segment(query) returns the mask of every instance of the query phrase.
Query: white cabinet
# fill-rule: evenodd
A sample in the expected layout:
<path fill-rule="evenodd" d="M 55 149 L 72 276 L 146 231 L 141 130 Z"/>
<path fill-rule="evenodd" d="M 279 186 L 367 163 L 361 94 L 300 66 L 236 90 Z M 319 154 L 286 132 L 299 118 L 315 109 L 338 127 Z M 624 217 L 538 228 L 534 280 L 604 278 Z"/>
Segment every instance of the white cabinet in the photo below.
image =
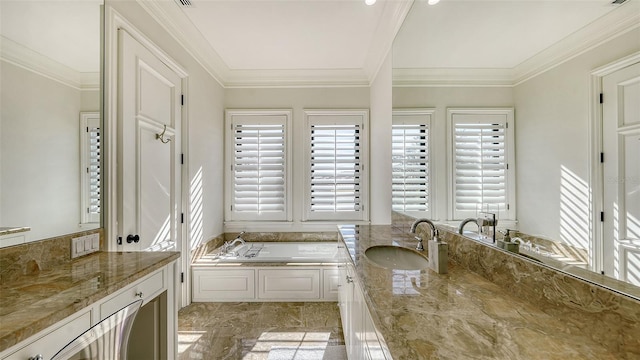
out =
<path fill-rule="evenodd" d="M 343 327 L 343 331 L 348 359 L 353 360 L 369 359 L 372 360 L 386 360 L 391 358 L 382 340 L 378 335 L 371 316 L 365 301 L 363 292 L 355 271 L 353 264 L 349 259 L 348 254 L 342 254 L 343 258 L 338 270 L 339 289 L 338 300 Z"/>
<path fill-rule="evenodd" d="M 229 301 L 249 299 L 255 298 L 255 273 L 253 269 L 229 269 L 193 268 L 193 285 L 192 301 L 196 302 L 205 301 Z"/>
<path fill-rule="evenodd" d="M 175 294 L 175 285 L 174 280 L 175 262 L 163 267 L 72 315 L 45 329 L 33 336 L 0 353 L 0 360 L 27 360 L 39 354 L 45 359 L 49 359 L 65 345 L 74 339 L 92 326 L 139 298 L 144 300 L 143 305 L 136 318 L 129 343 L 129 349 L 143 349 L 146 354 L 155 354 L 150 357 L 145 355 L 145 360 L 172 358 L 176 355 L 168 356 L 166 354 L 175 354 L 177 341 L 177 308 L 174 300 Z M 154 333 L 153 343 L 142 343 L 133 339 L 138 336 L 135 331 L 136 325 L 142 329 L 139 333 Z"/>
<path fill-rule="evenodd" d="M 42 355 L 43 359 L 49 359 L 56 353 L 66 344 L 70 342 L 86 330 L 91 327 L 91 308 L 87 308 L 67 318 L 44 330 L 15 346 L 9 349 L 1 355 L 3 360 L 27 360 L 38 355 Z"/>
<path fill-rule="evenodd" d="M 336 301 L 338 296 L 338 272 L 336 266 L 287 266 L 245 267 L 241 269 L 229 267 L 209 266 L 192 266 L 192 301 L 197 302 L 226 301 Z"/>

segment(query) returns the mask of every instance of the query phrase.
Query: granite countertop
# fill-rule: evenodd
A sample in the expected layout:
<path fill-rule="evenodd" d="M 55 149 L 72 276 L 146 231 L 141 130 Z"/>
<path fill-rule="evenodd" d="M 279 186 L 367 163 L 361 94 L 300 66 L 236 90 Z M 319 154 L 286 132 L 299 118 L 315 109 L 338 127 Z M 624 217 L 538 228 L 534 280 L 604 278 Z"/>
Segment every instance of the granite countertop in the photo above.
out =
<path fill-rule="evenodd" d="M 376 266 L 364 256 L 364 251 L 372 245 L 395 245 L 415 249 L 416 241 L 412 235 L 390 226 L 341 226 L 340 231 L 355 267 L 358 279 L 362 288 L 366 303 L 378 332 L 382 335 L 394 360 L 412 359 L 618 359 L 617 354 L 586 335 L 577 335 L 567 328 L 576 324 L 548 312 L 528 299 L 518 298 L 492 282 L 454 263 L 449 263 L 449 274 L 440 275 L 430 270 L 393 270 Z M 597 324 L 584 324 L 592 327 Z"/>
<path fill-rule="evenodd" d="M 29 227 L 0 227 L 0 236 L 24 232 L 28 232 L 32 229 Z"/>
<path fill-rule="evenodd" d="M 44 270 L 31 275 L 23 275 L 0 284 L 0 352 L 5 350 L 25 339 L 67 317 L 148 274 L 179 258 L 179 252 L 98 252 L 61 265 L 49 270 Z"/>

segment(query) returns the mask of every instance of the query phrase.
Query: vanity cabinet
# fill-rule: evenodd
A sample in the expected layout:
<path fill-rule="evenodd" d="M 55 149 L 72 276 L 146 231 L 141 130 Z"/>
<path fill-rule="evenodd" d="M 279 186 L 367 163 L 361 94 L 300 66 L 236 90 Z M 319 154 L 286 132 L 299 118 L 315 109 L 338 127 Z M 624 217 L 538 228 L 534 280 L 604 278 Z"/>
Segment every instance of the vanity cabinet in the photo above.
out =
<path fill-rule="evenodd" d="M 174 300 L 175 288 L 174 278 L 175 262 L 172 262 L 144 277 L 103 298 L 87 307 L 62 320 L 0 353 L 0 360 L 27 360 L 38 355 L 42 355 L 43 359 L 49 359 L 66 344 L 70 342 L 91 327 L 137 299 L 143 298 L 143 305 L 137 314 L 129 340 L 129 358 L 159 359 L 174 358 L 166 354 L 175 354 L 176 349 L 177 313 Z M 136 354 L 144 354 L 144 357 L 136 357 Z"/>
<path fill-rule="evenodd" d="M 373 320 L 366 304 L 362 288 L 358 279 L 353 263 L 349 260 L 349 256 L 345 251 L 342 255 L 342 261 L 338 268 L 339 292 L 338 297 L 338 301 L 342 323 L 348 360 L 359 360 L 363 359 L 372 360 L 388 360 L 392 359 L 385 347 L 382 339 L 379 337 L 374 325 Z"/>

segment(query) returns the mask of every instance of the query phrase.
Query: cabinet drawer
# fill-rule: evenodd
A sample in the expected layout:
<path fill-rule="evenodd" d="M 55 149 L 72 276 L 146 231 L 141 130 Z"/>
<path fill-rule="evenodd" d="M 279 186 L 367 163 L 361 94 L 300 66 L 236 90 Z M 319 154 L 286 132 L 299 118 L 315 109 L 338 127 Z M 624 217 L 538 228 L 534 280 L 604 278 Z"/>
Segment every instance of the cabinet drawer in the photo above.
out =
<path fill-rule="evenodd" d="M 292 270 L 284 269 L 273 270 L 259 270 L 259 287 L 258 298 L 268 300 L 282 300 L 289 299 L 293 300 L 304 299 L 320 299 L 320 269 L 307 269 L 309 270 L 299 269 Z"/>
<path fill-rule="evenodd" d="M 32 338 L 24 342 L 29 344 L 12 353 L 7 357 L 3 357 L 2 360 L 24 360 L 39 354 L 48 360 L 67 344 L 91 327 L 91 310 L 86 310 L 83 312 L 77 313 L 64 320 L 60 321 L 50 328 L 44 330 Z"/>
<path fill-rule="evenodd" d="M 250 269 L 217 269 L 213 270 L 209 269 L 201 269 L 193 268 L 193 290 L 192 297 L 194 302 L 203 301 L 227 301 L 255 299 L 255 285 L 254 270 Z"/>
<path fill-rule="evenodd" d="M 126 288 L 111 299 L 100 305 L 100 318 L 101 320 L 109 316 L 127 305 L 140 298 L 144 300 L 143 306 L 147 299 L 153 299 L 165 289 L 165 270 L 161 270 L 148 277 Z"/>

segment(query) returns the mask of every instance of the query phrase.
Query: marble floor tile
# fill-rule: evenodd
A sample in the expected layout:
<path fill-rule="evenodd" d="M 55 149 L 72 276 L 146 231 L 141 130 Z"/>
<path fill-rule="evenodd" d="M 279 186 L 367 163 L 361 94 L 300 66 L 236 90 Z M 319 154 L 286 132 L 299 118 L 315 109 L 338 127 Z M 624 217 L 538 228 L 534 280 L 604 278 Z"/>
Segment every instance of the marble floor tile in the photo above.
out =
<path fill-rule="evenodd" d="M 194 303 L 180 310 L 178 317 L 178 351 L 180 360 L 194 359 L 211 360 L 294 360 L 298 359 L 319 360 L 337 360 L 346 359 L 343 336 L 337 303 L 295 303 L 291 303 Z"/>

